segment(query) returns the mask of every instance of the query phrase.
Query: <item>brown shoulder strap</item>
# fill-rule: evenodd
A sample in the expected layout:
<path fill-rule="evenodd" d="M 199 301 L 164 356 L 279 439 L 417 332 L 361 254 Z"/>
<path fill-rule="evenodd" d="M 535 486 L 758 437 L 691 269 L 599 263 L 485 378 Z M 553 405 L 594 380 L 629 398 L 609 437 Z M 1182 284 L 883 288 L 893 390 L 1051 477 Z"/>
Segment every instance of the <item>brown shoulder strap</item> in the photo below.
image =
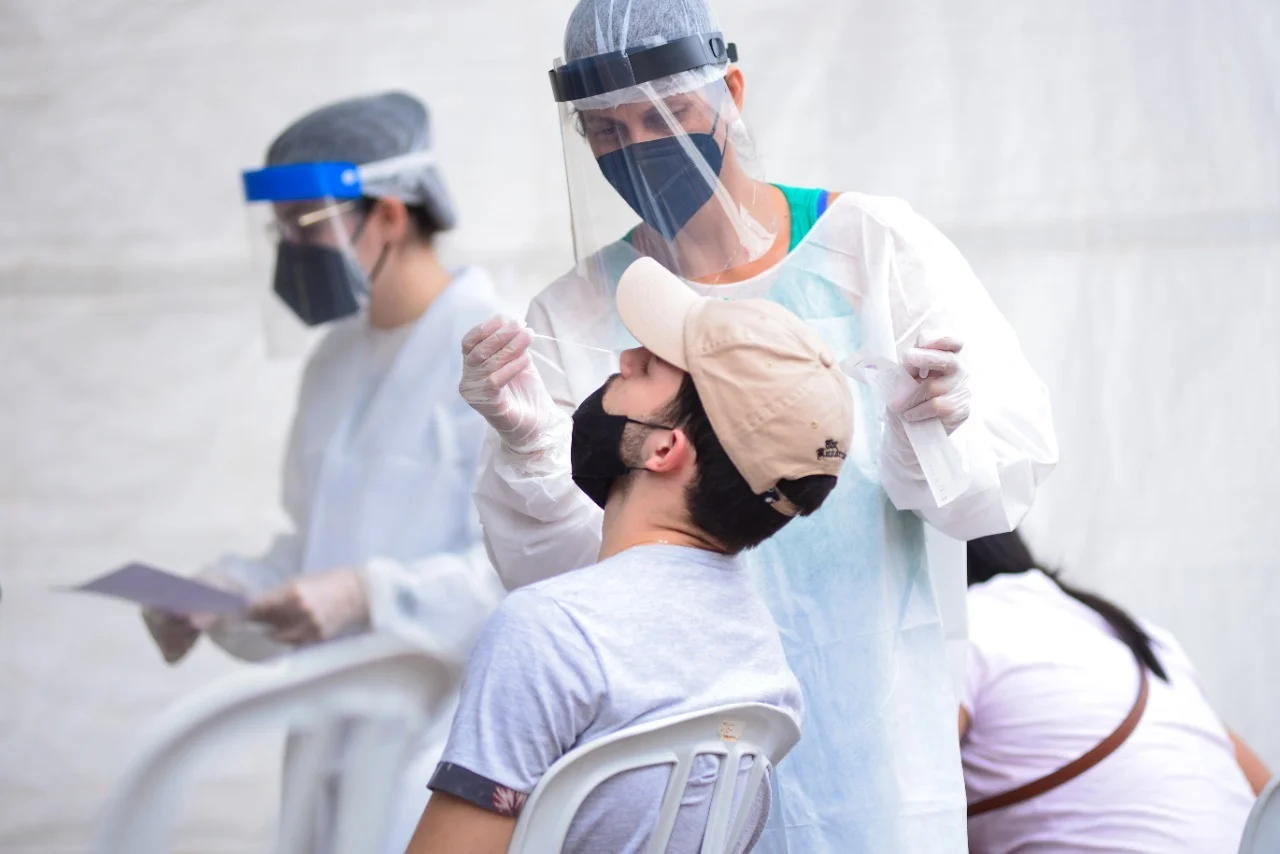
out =
<path fill-rule="evenodd" d="M 1146 666 L 1139 662 L 1141 678 L 1140 689 L 1134 705 L 1128 715 L 1114 731 L 1090 750 L 1075 760 L 1051 773 L 1011 790 L 967 805 L 969 818 L 1035 798 L 1077 777 L 1096 765 L 1120 747 L 1134 731 L 1145 709 L 1148 696 L 1148 679 Z"/>

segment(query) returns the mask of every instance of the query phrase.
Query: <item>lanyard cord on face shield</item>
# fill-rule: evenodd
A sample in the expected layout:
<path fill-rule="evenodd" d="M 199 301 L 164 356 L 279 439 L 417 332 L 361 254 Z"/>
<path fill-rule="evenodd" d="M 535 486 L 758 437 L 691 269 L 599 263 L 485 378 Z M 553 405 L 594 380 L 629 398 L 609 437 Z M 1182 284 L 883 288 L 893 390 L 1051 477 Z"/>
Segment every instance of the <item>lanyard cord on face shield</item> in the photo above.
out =
<path fill-rule="evenodd" d="M 367 277 L 370 286 L 372 285 L 386 261 L 389 253 L 390 242 L 384 244 Z M 371 208 L 362 218 L 360 223 L 352 234 L 348 244 L 354 252 L 356 244 L 372 214 Z"/>
<path fill-rule="evenodd" d="M 695 279 L 699 284 L 708 285 L 720 284 L 727 271 L 734 269 L 738 262 L 731 258 L 726 261 L 730 266 L 712 275 L 702 276 Z M 720 116 L 722 111 L 722 107 L 717 107 L 713 117 L 713 122 L 707 134 L 712 140 L 714 145 L 714 134 L 718 126 Z M 720 163 L 723 164 L 729 144 L 730 125 L 726 123 L 726 140 L 719 150 Z M 747 254 L 741 263 L 747 263 L 751 260 L 750 251 L 746 246 L 741 246 L 739 252 Z M 720 177 L 720 170 L 716 169 L 717 181 Z M 740 205 L 740 210 L 744 207 Z"/>
<path fill-rule="evenodd" d="M 1048 774 L 1016 788 L 969 804 L 967 814 L 970 819 L 977 816 L 1036 798 L 1074 779 L 1089 770 L 1116 751 L 1134 731 L 1145 710 L 1149 691 L 1149 684 L 1146 665 L 1137 658 L 1140 675 L 1140 686 L 1138 695 L 1129 713 L 1116 729 L 1086 753 L 1064 766 Z"/>

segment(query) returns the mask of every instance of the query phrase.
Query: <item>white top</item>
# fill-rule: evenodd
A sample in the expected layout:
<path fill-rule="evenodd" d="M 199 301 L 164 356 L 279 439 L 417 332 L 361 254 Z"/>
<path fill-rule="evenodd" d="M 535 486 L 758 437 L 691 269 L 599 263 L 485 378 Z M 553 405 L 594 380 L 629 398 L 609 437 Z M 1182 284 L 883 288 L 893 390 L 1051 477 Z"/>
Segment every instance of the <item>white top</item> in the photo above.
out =
<path fill-rule="evenodd" d="M 515 815 L 540 778 L 559 757 L 576 747 L 633 725 L 737 702 L 765 702 L 800 718 L 801 690 L 786 662 L 778 630 L 740 560 L 692 548 L 652 545 L 632 548 L 604 561 L 521 589 L 505 599 L 481 635 L 467 668 L 457 714 L 444 756 L 430 785 L 493 811 Z M 643 851 L 656 820 L 670 769 L 657 767 L 621 773 L 590 794 L 570 826 L 564 852 L 626 854 Z M 695 854 L 700 848 L 719 760 L 703 756 L 694 767 L 667 851 L 671 854 Z M 755 813 L 735 851 L 748 850 L 768 816 L 767 780 L 753 805 Z"/>
<path fill-rule="evenodd" d="M 417 321 L 392 330 L 373 329 L 363 313 L 333 323 L 309 359 L 301 383 L 283 471 L 283 501 L 292 529 L 276 537 L 265 554 L 257 557 L 225 555 L 212 571 L 233 581 L 250 595 L 259 595 L 301 574 L 347 567 L 361 567 L 366 575 L 373 627 L 435 634 L 438 642 L 453 645 L 448 657 L 463 660 L 482 623 L 503 593 L 486 559 L 470 494 L 478 467 L 484 420 L 457 395 L 462 356 L 457 343 L 467 330 L 503 309 L 486 273 L 477 267 L 458 270 L 451 282 Z M 260 649 L 224 626 L 212 635 L 234 655 L 255 660 L 282 649 Z"/>
<path fill-rule="evenodd" d="M 333 323 L 308 361 L 301 384 L 283 471 L 283 504 L 292 525 L 261 556 L 224 555 L 210 571 L 254 597 L 302 574 L 351 566 L 363 572 L 373 630 L 407 634 L 440 658 L 460 667 L 490 613 L 505 592 L 487 559 L 471 497 L 485 423 L 457 394 L 462 357 L 458 343 L 467 330 L 503 309 L 486 272 L 476 267 L 457 271 L 452 281 L 417 321 L 394 330 L 374 330 L 363 313 Z M 386 854 L 403 852 L 429 795 L 425 786 L 443 748 L 451 715 L 448 707 L 423 735 L 408 764 L 385 842 L 369 850 Z M 290 652 L 290 648 L 271 641 L 261 623 L 238 617 L 222 619 L 209 635 L 232 655 L 254 661 Z"/>
<path fill-rule="evenodd" d="M 973 852 L 1149 852 L 1153 854 L 1228 854 L 1236 851 L 1253 798 L 1224 727 L 1208 703 L 1192 664 L 1171 634 L 1143 622 L 1170 682 L 1149 674 L 1149 700 L 1136 730 L 1117 751 L 1081 776 L 1042 796 L 969 820 L 970 845 Z M 1066 765 L 1093 747 L 1120 724 L 1136 700 L 1140 680 L 1134 656 L 1097 613 L 1063 593 L 1051 579 L 1036 569 L 1015 575 L 1003 575 L 969 589 L 970 643 L 963 705 L 972 719 L 961 750 L 970 803 L 1017 787 Z"/>

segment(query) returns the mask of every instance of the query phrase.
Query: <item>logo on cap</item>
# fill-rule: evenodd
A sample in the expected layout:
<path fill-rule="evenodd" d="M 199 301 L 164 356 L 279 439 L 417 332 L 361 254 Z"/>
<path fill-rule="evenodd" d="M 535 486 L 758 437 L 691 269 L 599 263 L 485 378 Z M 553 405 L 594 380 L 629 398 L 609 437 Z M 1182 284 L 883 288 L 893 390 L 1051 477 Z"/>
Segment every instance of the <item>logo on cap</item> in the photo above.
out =
<path fill-rule="evenodd" d="M 846 459 L 846 453 L 840 449 L 838 441 L 833 439 L 827 439 L 824 446 L 817 450 L 817 460 L 830 459 L 838 459 L 842 460 Z"/>

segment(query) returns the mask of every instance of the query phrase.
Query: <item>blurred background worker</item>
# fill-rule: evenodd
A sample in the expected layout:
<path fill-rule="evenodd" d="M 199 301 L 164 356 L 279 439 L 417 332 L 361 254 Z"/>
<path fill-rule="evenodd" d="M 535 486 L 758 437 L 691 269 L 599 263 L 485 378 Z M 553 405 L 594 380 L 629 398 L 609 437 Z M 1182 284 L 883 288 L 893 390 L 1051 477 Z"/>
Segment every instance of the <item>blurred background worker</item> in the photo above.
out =
<path fill-rule="evenodd" d="M 1095 594 L 1075 589 L 1038 564 L 1017 532 L 981 538 L 968 543 L 970 644 L 964 698 L 960 711 L 961 748 L 970 808 L 970 851 L 986 854 L 1020 851 L 1120 851 L 1156 854 L 1228 854 L 1237 850 L 1249 809 L 1271 775 L 1252 750 L 1220 721 L 1205 696 L 1197 672 L 1174 637 Z M 1092 766 L 1040 793 L 1034 789 L 994 801 L 1077 761 L 1106 741 Z"/>
<path fill-rule="evenodd" d="M 275 243 L 274 292 L 308 326 L 331 324 L 304 371 L 284 471 L 283 502 L 294 526 L 258 558 L 225 556 L 199 578 L 252 599 L 248 616 L 217 619 L 145 611 L 146 622 L 168 663 L 183 659 L 203 629 L 228 652 L 248 661 L 262 661 L 299 647 L 371 630 L 406 631 L 459 665 L 503 591 L 484 554 L 470 496 L 483 423 L 457 395 L 460 336 L 499 305 L 487 276 L 480 268 L 445 269 L 432 246 L 436 234 L 454 227 L 453 206 L 435 163 L 428 112 L 423 104 L 406 94 L 390 93 L 341 101 L 309 113 L 281 133 L 268 149 L 265 168 L 244 173 L 245 191 Z M 426 785 L 448 730 L 447 715 L 429 732 L 409 768 L 385 851 L 402 852 L 428 796 Z"/>
<path fill-rule="evenodd" d="M 932 225 L 899 199 L 770 183 L 743 112 L 750 90 L 735 47 L 705 0 L 581 0 L 570 15 L 550 80 L 560 118 L 577 265 L 533 298 L 528 324 L 545 339 L 533 342 L 510 321 L 466 357 L 463 392 L 497 431 L 475 495 L 495 565 L 512 588 L 593 561 L 600 547 L 603 494 L 587 497 L 572 484 L 580 461 L 570 456 L 569 415 L 613 370 L 610 352 L 633 346 L 613 307 L 619 276 L 637 257 L 655 258 L 696 293 L 722 300 L 761 297 L 790 309 L 821 335 L 837 364 L 872 366 L 903 381 L 891 391 L 855 382 L 856 427 L 844 475 L 826 505 L 828 512 L 789 527 L 745 557 L 783 635 L 788 659 L 806 694 L 806 733 L 777 775 L 777 803 L 760 847 L 771 854 L 870 851 L 952 852 L 964 848 L 964 792 L 954 731 L 955 704 L 942 622 L 926 557 L 924 522 L 959 540 L 1008 530 L 1022 519 L 1058 458 L 1048 396 L 1011 330 L 958 250 Z M 923 454 L 928 442 L 966 475 L 944 492 L 928 474 Z M 818 444 L 810 453 L 846 455 L 846 450 Z"/>

